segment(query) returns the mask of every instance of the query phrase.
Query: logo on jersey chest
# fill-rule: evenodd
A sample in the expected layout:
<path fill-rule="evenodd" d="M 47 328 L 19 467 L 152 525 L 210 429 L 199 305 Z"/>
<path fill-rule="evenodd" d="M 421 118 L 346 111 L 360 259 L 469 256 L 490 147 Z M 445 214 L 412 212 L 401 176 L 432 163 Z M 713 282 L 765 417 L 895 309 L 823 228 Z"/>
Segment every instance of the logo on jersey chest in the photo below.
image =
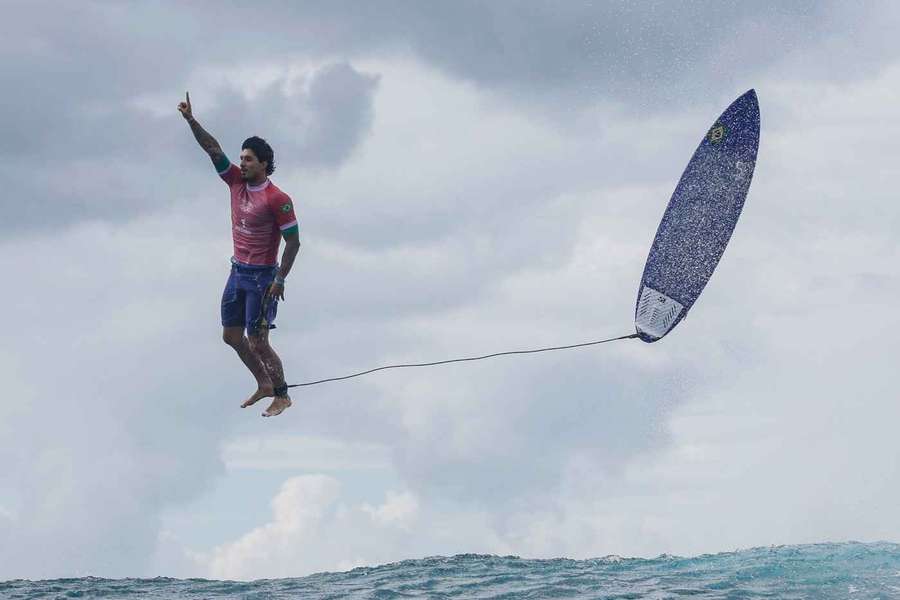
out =
<path fill-rule="evenodd" d="M 240 203 L 240 211 L 243 213 L 259 216 L 266 212 L 266 205 L 264 201 L 255 200 L 249 196 L 242 196 Z"/>

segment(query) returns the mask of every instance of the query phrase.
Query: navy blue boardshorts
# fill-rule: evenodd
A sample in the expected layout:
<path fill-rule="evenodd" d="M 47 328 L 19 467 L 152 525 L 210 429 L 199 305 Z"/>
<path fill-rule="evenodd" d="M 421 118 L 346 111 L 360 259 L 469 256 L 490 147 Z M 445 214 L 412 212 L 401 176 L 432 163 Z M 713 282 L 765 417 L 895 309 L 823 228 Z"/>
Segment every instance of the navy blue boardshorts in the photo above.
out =
<path fill-rule="evenodd" d="M 247 334 L 252 335 L 261 328 L 263 299 L 277 272 L 277 266 L 266 266 L 248 265 L 232 259 L 231 271 L 222 296 L 221 307 L 221 318 L 223 327 L 243 327 L 247 329 Z M 277 312 L 278 298 L 268 298 L 265 318 L 269 329 L 275 328 L 274 322 Z"/>

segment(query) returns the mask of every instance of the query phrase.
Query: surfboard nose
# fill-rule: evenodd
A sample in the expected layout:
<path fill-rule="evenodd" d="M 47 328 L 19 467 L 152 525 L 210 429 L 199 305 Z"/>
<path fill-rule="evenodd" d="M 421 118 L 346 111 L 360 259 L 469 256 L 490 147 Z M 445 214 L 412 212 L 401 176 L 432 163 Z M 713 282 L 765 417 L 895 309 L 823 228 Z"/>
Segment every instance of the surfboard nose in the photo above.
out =
<path fill-rule="evenodd" d="M 751 89 L 746 92 L 735 100 L 724 112 L 722 116 L 731 115 L 737 113 L 741 113 L 754 115 L 753 119 L 758 119 L 759 109 L 759 104 L 755 89 Z"/>

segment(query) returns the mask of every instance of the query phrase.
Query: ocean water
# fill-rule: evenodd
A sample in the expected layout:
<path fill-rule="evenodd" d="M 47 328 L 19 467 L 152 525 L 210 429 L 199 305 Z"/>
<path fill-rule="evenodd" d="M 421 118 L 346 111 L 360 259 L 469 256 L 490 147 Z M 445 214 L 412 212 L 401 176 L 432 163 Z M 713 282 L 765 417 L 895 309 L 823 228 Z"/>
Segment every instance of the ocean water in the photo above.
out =
<path fill-rule="evenodd" d="M 126 598 L 197 599 L 378 598 L 507 598 L 661 599 L 666 598 L 734 599 L 757 598 L 794 599 L 900 599 L 900 545 L 888 543 L 843 543 L 759 548 L 687 558 L 665 555 L 650 559 L 607 557 L 587 560 L 553 559 L 540 560 L 473 554 L 411 560 L 335 573 L 323 573 L 297 578 L 243 582 L 161 578 L 116 580 L 93 578 L 0 582 L 0 599 Z"/>

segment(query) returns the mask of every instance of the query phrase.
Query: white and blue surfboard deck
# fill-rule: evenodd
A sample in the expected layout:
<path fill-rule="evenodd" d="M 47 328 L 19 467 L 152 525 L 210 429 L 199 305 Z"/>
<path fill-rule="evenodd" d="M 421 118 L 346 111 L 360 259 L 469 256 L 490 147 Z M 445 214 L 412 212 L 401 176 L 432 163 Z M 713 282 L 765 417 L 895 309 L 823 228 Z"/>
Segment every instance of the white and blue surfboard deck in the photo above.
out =
<path fill-rule="evenodd" d="M 686 315 L 708 282 L 726 247 L 741 213 L 754 171 L 759 143 L 760 122 L 758 102 L 755 91 L 751 89 L 732 103 L 715 122 L 704 137 L 684 171 L 663 216 L 649 253 L 638 291 L 635 313 L 635 328 L 639 338 L 648 343 L 659 340 L 672 330 Z"/>

